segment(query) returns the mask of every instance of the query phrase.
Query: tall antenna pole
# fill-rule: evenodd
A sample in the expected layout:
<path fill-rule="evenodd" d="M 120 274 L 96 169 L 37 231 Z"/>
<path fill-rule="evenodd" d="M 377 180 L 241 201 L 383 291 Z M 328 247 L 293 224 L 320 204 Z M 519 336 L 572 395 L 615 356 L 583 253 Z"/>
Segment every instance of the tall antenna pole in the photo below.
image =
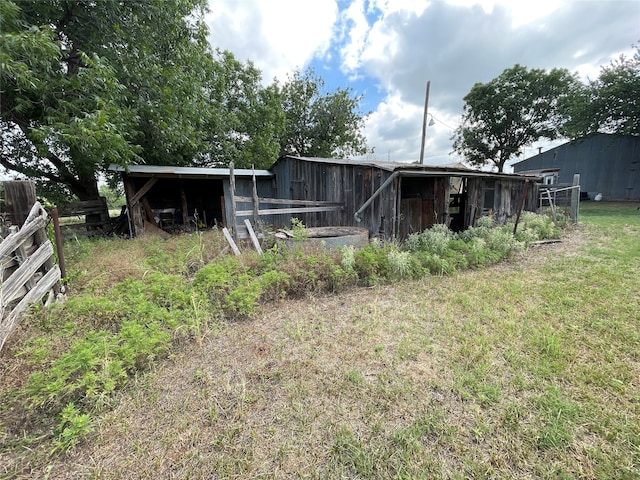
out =
<path fill-rule="evenodd" d="M 425 143 L 427 123 L 428 106 L 430 87 L 430 81 L 431 80 L 427 81 L 425 101 L 424 108 L 424 112 L 422 130 L 421 146 L 420 157 L 420 164 L 424 164 L 424 157 Z"/>

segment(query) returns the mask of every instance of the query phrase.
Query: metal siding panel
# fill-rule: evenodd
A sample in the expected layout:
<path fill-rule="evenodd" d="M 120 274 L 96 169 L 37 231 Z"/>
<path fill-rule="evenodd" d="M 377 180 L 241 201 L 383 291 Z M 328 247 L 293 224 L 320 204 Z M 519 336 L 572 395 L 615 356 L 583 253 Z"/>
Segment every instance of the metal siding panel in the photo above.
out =
<path fill-rule="evenodd" d="M 514 165 L 514 171 L 518 171 L 548 168 L 560 168 L 559 177 L 559 182 L 565 184 L 571 184 L 575 173 L 580 174 L 581 191 L 587 192 L 592 196 L 599 192 L 608 200 L 640 200 L 640 138 L 632 136 L 619 136 L 603 134 L 599 134 L 581 141 L 565 144 Z"/>

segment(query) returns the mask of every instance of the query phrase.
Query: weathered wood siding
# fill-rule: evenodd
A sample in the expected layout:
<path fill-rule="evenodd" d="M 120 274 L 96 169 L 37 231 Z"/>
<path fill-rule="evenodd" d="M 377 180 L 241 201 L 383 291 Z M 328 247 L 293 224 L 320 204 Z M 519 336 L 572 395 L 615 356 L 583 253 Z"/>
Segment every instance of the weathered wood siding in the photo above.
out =
<path fill-rule="evenodd" d="M 394 220 L 398 223 L 397 231 L 399 239 L 404 240 L 411 234 L 421 232 L 439 223 L 448 224 L 449 186 L 449 177 L 443 177 L 421 176 L 417 177 L 401 177 L 400 206 L 399 213 L 394 216 Z"/>
<path fill-rule="evenodd" d="M 61 290 L 60 282 L 61 274 L 59 267 L 55 263 L 53 247 L 46 234 L 47 216 L 46 212 L 39 203 L 35 202 L 27 216 L 22 228 L 13 232 L 0 242 L 0 350 L 19 323 L 23 312 L 27 310 L 30 305 L 41 301 L 47 296 L 47 303 L 52 302 Z"/>
<path fill-rule="evenodd" d="M 475 226 L 477 220 L 483 215 L 492 215 L 498 224 L 503 224 L 516 215 L 524 192 L 525 181 L 521 179 L 491 178 L 468 178 L 468 199 L 465 214 L 465 228 Z M 539 193 L 539 185 L 530 180 L 528 189 L 522 210 L 537 211 L 537 200 Z"/>
<path fill-rule="evenodd" d="M 294 215 L 308 227 L 331 226 L 355 226 L 367 228 L 372 235 L 376 235 L 380 230 L 382 225 L 381 219 L 385 217 L 385 229 L 395 226 L 395 222 L 388 222 L 395 217 L 395 212 L 398 182 L 392 182 L 362 213 L 362 222 L 357 222 L 353 215 L 371 196 L 391 174 L 391 172 L 370 166 L 354 165 L 339 163 L 334 164 L 307 160 L 303 161 L 284 157 L 272 169 L 276 176 L 276 197 L 288 199 L 330 201 L 344 204 L 344 210 L 332 212 L 306 213 Z M 291 216 L 284 216 L 278 220 L 289 223 Z"/>
<path fill-rule="evenodd" d="M 27 180 L 25 181 L 7 181 L 3 182 L 4 194 L 4 206 L 3 210 L 6 214 L 7 218 L 11 225 L 22 225 L 25 221 L 32 207 L 36 201 L 36 190 L 34 181 Z"/>
<path fill-rule="evenodd" d="M 252 197 L 253 193 L 253 182 L 252 178 L 246 177 L 235 177 L 235 195 L 238 196 Z M 232 214 L 230 186 L 230 181 L 228 177 L 222 180 L 223 184 L 225 212 L 225 223 L 230 229 L 233 223 Z M 275 193 L 273 179 L 268 179 L 257 177 L 256 184 L 258 196 L 262 198 L 272 198 Z M 280 215 L 265 215 L 260 217 L 260 221 L 265 224 L 279 226 L 280 219 Z M 237 202 L 236 210 L 249 210 L 253 208 L 253 202 Z M 243 227 L 244 218 L 238 218 L 236 221 L 238 227 Z M 253 218 L 250 219 L 253 225 Z"/>

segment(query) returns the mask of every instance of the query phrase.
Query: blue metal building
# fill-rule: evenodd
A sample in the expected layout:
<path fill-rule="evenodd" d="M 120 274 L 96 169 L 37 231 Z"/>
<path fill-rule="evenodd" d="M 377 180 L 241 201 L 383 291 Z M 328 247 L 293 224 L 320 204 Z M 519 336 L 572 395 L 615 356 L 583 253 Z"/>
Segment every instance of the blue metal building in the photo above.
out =
<path fill-rule="evenodd" d="M 549 169 L 559 169 L 557 181 L 561 184 L 572 184 L 574 174 L 580 174 L 581 192 L 587 192 L 592 199 L 597 193 L 601 193 L 604 200 L 617 201 L 640 201 L 640 137 L 605 134 L 596 134 L 591 136 L 569 142 L 524 160 L 513 165 L 515 173 L 519 173 Z"/>

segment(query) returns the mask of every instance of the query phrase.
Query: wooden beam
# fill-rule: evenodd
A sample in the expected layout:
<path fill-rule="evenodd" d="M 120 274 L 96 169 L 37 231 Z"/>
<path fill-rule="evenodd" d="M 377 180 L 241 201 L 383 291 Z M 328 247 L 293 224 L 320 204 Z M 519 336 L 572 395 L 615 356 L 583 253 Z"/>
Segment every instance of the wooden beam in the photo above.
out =
<path fill-rule="evenodd" d="M 259 197 L 258 199 L 259 203 L 270 204 L 295 205 L 308 205 L 313 206 L 332 205 L 336 205 L 341 206 L 344 204 L 340 202 L 325 201 L 307 200 L 276 199 L 274 198 L 265 198 Z M 253 197 L 241 196 L 235 196 L 236 202 L 253 202 Z"/>
<path fill-rule="evenodd" d="M 250 222 L 248 219 L 245 219 L 244 222 L 254 247 L 259 254 L 263 253 L 259 242 L 257 238 Z"/>
<path fill-rule="evenodd" d="M 123 179 L 126 195 L 128 202 L 127 209 L 128 207 L 129 215 L 130 229 L 132 236 L 143 235 L 144 229 L 142 214 L 142 209 L 138 200 L 134 205 L 130 200 L 136 196 L 135 186 L 131 178 L 127 178 Z"/>
<path fill-rule="evenodd" d="M 571 192 L 571 218 L 573 223 L 577 225 L 579 218 L 579 213 L 580 191 L 580 174 L 574 174 L 573 179 L 573 188 Z"/>
<path fill-rule="evenodd" d="M 185 227 L 189 225 L 189 221 L 188 206 L 186 195 L 185 193 L 183 184 L 181 182 L 180 187 L 180 192 L 182 207 L 182 212 L 183 224 Z"/>
<path fill-rule="evenodd" d="M 328 206 L 326 207 L 310 207 L 271 209 L 262 209 L 258 211 L 259 216 L 260 215 L 287 214 L 304 213 L 329 212 L 334 211 L 339 211 L 344 208 L 340 206 Z M 239 217 L 251 216 L 254 214 L 253 210 L 242 210 L 236 212 L 236 216 Z"/>
<path fill-rule="evenodd" d="M 255 171 L 252 164 L 252 190 L 253 198 L 252 196 L 254 224 L 257 226 L 259 221 L 259 198 L 257 193 L 257 189 Z M 245 223 L 247 222 L 245 219 Z"/>
<path fill-rule="evenodd" d="M 147 218 L 147 222 L 151 224 L 156 227 L 158 227 L 156 220 L 150 205 L 146 197 L 142 199 L 142 204 L 146 214 Z"/>
<path fill-rule="evenodd" d="M 130 199 L 130 206 L 132 207 L 136 205 L 140 200 L 151 188 L 157 181 L 159 179 L 156 177 L 151 177 L 140 190 L 135 193 Z"/>
<path fill-rule="evenodd" d="M 230 225 L 233 238 L 237 239 L 236 214 L 235 188 L 235 183 L 234 164 L 232 161 L 229 166 L 230 172 L 230 189 L 231 211 L 231 225 Z"/>
<path fill-rule="evenodd" d="M 223 229 L 223 233 L 226 239 L 235 255 L 239 255 L 241 254 L 236 244 L 229 231 L 225 226 Z"/>

